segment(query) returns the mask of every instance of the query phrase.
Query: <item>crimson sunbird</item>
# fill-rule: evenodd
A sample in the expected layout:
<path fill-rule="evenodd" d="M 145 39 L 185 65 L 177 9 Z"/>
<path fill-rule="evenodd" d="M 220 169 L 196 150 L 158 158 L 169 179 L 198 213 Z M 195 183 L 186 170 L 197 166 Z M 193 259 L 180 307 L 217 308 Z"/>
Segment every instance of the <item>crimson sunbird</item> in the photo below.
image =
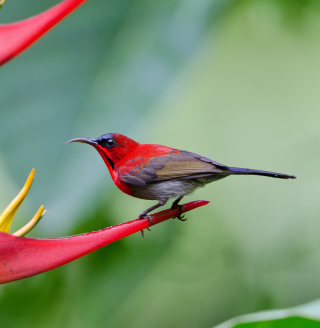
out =
<path fill-rule="evenodd" d="M 67 142 L 78 142 L 90 144 L 97 150 L 104 161 L 116 186 L 123 192 L 131 196 L 148 200 L 157 200 L 159 203 L 151 207 L 142 212 L 139 217 L 142 218 L 155 209 L 162 206 L 171 198 L 176 198 L 172 205 L 172 208 L 176 207 L 181 199 L 188 194 L 192 193 L 197 188 L 202 187 L 208 183 L 222 179 L 230 175 L 257 175 L 283 179 L 294 179 L 297 177 L 290 175 L 265 171 L 227 166 L 219 163 L 207 157 L 191 152 L 155 144 L 141 144 L 123 135 L 115 133 L 111 133 L 102 135 L 96 139 L 80 138 L 73 139 Z"/>

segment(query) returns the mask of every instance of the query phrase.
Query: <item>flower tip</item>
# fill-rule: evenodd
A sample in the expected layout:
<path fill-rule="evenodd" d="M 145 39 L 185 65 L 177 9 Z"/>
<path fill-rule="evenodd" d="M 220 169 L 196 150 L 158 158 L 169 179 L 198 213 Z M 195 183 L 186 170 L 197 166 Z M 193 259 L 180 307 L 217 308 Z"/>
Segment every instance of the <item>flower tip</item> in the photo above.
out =
<path fill-rule="evenodd" d="M 10 229 L 12 221 L 19 207 L 20 206 L 27 195 L 30 189 L 31 185 L 32 184 L 35 172 L 35 169 L 33 168 L 26 181 L 23 187 L 16 197 L 13 200 L 3 212 L 0 216 L 0 231 L 8 233 Z"/>
<path fill-rule="evenodd" d="M 24 187 L 28 189 L 26 190 L 29 190 L 33 181 L 35 173 L 35 169 L 33 168 L 30 173 L 28 177 Z"/>
<path fill-rule="evenodd" d="M 44 207 L 42 204 L 39 209 L 32 219 L 31 219 L 29 223 L 28 223 L 23 227 L 14 233 L 13 234 L 13 235 L 22 237 L 24 236 L 32 230 L 38 223 L 45 213 L 47 211 L 43 211 Z"/>

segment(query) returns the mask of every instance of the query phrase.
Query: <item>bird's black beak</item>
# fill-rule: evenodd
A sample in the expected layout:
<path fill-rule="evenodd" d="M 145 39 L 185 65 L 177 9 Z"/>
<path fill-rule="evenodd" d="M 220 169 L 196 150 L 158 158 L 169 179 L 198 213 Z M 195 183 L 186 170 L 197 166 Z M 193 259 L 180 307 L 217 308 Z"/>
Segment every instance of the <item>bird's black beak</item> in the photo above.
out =
<path fill-rule="evenodd" d="M 92 145 L 96 145 L 98 144 L 96 140 L 97 139 L 81 138 L 77 138 L 70 140 L 67 142 L 66 143 L 76 142 L 85 143 Z"/>

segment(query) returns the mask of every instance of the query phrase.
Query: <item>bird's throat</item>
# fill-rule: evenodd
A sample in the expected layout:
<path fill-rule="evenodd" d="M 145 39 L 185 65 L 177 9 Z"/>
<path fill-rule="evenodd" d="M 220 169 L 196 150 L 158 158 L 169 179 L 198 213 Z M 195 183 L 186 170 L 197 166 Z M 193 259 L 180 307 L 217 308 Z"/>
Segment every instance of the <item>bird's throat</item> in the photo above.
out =
<path fill-rule="evenodd" d="M 114 169 L 114 164 L 112 160 L 106 155 L 104 155 L 106 159 L 109 163 L 112 169 L 113 171 Z"/>
<path fill-rule="evenodd" d="M 99 147 L 95 147 L 96 149 L 99 153 L 102 158 L 109 169 L 111 176 L 113 171 L 115 166 L 114 167 L 114 163 Z"/>

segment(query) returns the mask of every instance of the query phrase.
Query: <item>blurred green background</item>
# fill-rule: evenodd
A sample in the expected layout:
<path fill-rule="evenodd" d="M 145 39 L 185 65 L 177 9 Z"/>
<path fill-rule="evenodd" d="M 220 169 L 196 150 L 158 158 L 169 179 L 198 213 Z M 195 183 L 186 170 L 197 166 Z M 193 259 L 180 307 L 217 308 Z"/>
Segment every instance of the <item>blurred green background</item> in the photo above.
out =
<path fill-rule="evenodd" d="M 320 142 L 320 2 L 315 0 L 241 0 L 235 1 L 211 0 L 90 0 L 23 54 L 0 68 L 0 205 L 3 210 L 22 186 L 32 167 L 36 167 L 36 177 L 31 192 L 15 219 L 13 229 L 21 227 L 43 203 L 48 212 L 30 236 L 49 237 L 83 233 L 130 220 L 154 203 L 129 197 L 115 187 L 99 155 L 89 146 L 64 143 L 74 137 L 94 137 L 111 132 L 122 133 L 142 143 L 157 143 L 200 153 L 227 165 L 275 171 L 296 175 L 299 179 L 290 181 L 255 177 L 238 176 L 219 181 L 197 191 L 185 200 L 209 199 L 211 204 L 187 214 L 188 222 L 171 220 L 153 228 L 145 240 L 135 234 L 56 270 L 0 287 L 0 307 L 1 325 L 8 327 L 176 327 L 211 327 L 234 316 L 261 310 L 289 307 L 320 298 L 320 204 L 319 146 Z M 1 11 L 0 23 L 13 22 L 38 13 L 55 4 L 55 0 L 30 0 L 19 2 L 7 0 Z"/>

